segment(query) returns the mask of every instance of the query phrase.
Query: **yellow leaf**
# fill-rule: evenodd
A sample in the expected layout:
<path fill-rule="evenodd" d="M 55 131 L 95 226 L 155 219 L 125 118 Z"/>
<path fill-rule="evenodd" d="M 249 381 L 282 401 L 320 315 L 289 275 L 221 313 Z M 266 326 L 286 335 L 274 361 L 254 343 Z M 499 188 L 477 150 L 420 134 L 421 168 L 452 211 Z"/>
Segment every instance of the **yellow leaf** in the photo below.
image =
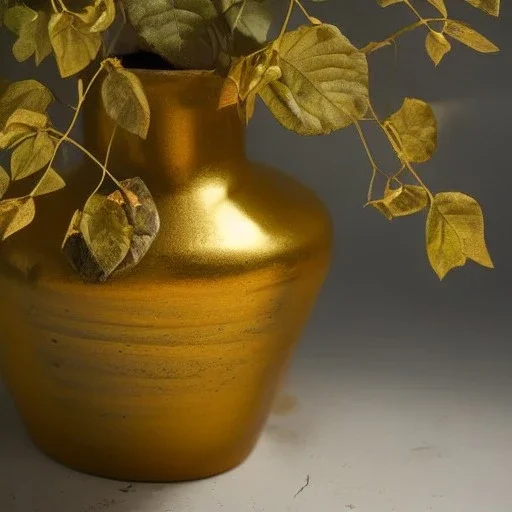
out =
<path fill-rule="evenodd" d="M 428 2 L 432 5 L 441 13 L 444 18 L 448 18 L 448 12 L 446 7 L 445 0 L 428 0 Z"/>
<path fill-rule="evenodd" d="M 52 138 L 45 132 L 39 132 L 36 136 L 23 141 L 13 152 L 11 158 L 11 174 L 13 180 L 19 180 L 30 176 L 40 170 L 49 163 L 53 155 L 55 147 Z"/>
<path fill-rule="evenodd" d="M 388 7 L 388 6 L 403 2 L 405 0 L 377 0 L 377 3 L 382 7 Z"/>
<path fill-rule="evenodd" d="M 10 116 L 6 123 L 4 128 L 0 133 L 0 149 L 10 148 L 26 136 L 30 136 L 32 133 L 37 131 L 46 127 L 48 123 L 48 119 L 46 115 L 28 110 L 22 109 L 18 109 Z"/>
<path fill-rule="evenodd" d="M 3 167 L 0 166 L 0 199 L 3 197 L 7 190 L 9 186 L 10 182 L 10 178 L 8 174 Z"/>
<path fill-rule="evenodd" d="M 465 0 L 471 5 L 478 8 L 487 13 L 494 16 L 499 16 L 500 12 L 500 0 Z"/>
<path fill-rule="evenodd" d="M 437 122 L 432 108 L 426 103 L 418 99 L 406 98 L 400 110 L 393 114 L 384 124 L 386 128 L 395 139 L 405 158 L 410 162 L 415 162 L 419 163 L 428 161 L 436 151 L 437 145 Z"/>
<path fill-rule="evenodd" d="M 441 62 L 444 57 L 451 49 L 451 44 L 445 37 L 442 33 L 429 31 L 427 35 L 426 42 L 426 49 L 428 54 L 436 66 Z"/>
<path fill-rule="evenodd" d="M 45 114 L 22 108 L 19 108 L 12 113 L 5 124 L 4 130 L 8 131 L 19 126 L 23 126 L 28 129 L 37 130 L 45 128 L 48 123 L 48 118 Z"/>
<path fill-rule="evenodd" d="M 260 51 L 253 55 L 240 58 L 233 64 L 228 77 L 236 86 L 240 102 L 240 112 L 242 120 L 247 123 L 251 118 L 254 112 L 256 96 L 260 92 L 268 85 L 281 77 L 281 70 L 279 64 L 279 55 L 275 44 L 267 47 L 264 51 Z"/>
<path fill-rule="evenodd" d="M 348 126 L 365 115 L 368 107 L 368 67 L 366 56 L 354 47 L 346 37 L 333 25 L 320 25 L 303 27 L 285 34 L 278 49 L 279 55 L 279 63 L 282 74 L 280 79 L 272 82 L 260 92 L 261 97 L 279 122 L 285 127 L 302 135 L 314 135 L 325 134 Z"/>
<path fill-rule="evenodd" d="M 26 198 L 10 199 L 0 201 L 0 240 L 4 240 L 29 225 L 33 220 L 35 216 L 35 203 L 32 197 L 24 197 Z"/>
<path fill-rule="evenodd" d="M 38 184 L 37 189 L 34 195 L 36 196 L 41 196 L 49 194 L 57 191 L 65 187 L 66 185 L 65 181 L 62 178 L 53 168 L 50 168 L 43 176 Z"/>
<path fill-rule="evenodd" d="M 469 47 L 481 53 L 494 53 L 499 51 L 499 48 L 485 37 L 470 27 L 459 22 L 450 20 L 445 25 L 444 32 L 455 39 Z"/>
<path fill-rule="evenodd" d="M 109 66 L 109 71 L 102 85 L 102 96 L 105 109 L 108 115 L 120 126 L 124 129 L 139 136 L 144 139 L 147 137 L 150 123 L 150 108 L 141 82 L 135 74 L 119 67 Z"/>
<path fill-rule="evenodd" d="M 52 15 L 49 25 L 49 34 L 61 76 L 65 78 L 74 75 L 88 66 L 96 57 L 101 46 L 101 34 L 90 32 L 88 26 L 81 20 L 77 16 L 67 12 L 57 13 Z"/>
<path fill-rule="evenodd" d="M 7 121 L 12 114 L 18 109 L 22 109 L 35 112 L 44 113 L 47 109 L 54 99 L 53 95 L 48 88 L 39 82 L 34 80 L 25 80 L 10 84 L 0 98 L 0 131 L 4 128 Z"/>
<path fill-rule="evenodd" d="M 456 192 L 447 192 L 436 195 L 427 219 L 427 250 L 430 263 L 441 280 L 451 269 L 462 266 L 470 259 L 483 266 L 494 269 L 492 261 L 485 243 L 483 214 L 480 206 L 476 200 L 464 194 Z"/>
<path fill-rule="evenodd" d="M 383 199 L 372 201 L 367 205 L 374 207 L 384 215 L 388 220 L 392 220 L 393 218 L 411 215 L 423 210 L 428 204 L 428 195 L 426 191 L 423 187 L 411 185 L 404 185 L 396 189 L 388 189 Z"/>

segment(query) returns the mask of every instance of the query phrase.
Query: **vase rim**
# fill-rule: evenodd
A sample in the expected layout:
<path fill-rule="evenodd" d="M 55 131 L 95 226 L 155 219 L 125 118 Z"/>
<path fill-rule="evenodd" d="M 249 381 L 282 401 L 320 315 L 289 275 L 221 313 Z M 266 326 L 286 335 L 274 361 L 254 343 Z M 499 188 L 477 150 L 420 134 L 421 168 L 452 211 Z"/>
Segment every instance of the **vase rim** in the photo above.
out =
<path fill-rule="evenodd" d="M 197 70 L 193 69 L 189 70 L 174 70 L 156 69 L 134 68 L 126 68 L 127 70 L 137 74 L 163 75 L 168 76 L 176 77 L 177 76 L 202 76 L 209 77 L 224 78 L 213 70 Z"/>

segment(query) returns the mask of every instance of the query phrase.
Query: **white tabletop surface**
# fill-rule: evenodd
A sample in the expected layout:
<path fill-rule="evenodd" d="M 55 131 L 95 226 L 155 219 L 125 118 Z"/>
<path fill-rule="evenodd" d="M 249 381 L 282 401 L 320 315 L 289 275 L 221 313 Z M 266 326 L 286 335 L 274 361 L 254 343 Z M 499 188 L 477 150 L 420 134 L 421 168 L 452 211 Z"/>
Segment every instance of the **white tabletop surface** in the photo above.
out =
<path fill-rule="evenodd" d="M 165 485 L 125 483 L 105 480 L 79 474 L 61 467 L 40 454 L 30 443 L 6 395 L 0 396 L 0 512 L 340 512 L 353 510 L 359 512 L 512 512 L 512 367 L 506 338 L 498 333 L 485 339 L 489 357 L 484 359 L 474 343 L 461 352 L 441 337 L 428 341 L 424 335 L 400 341 L 380 336 L 372 325 L 359 325 L 359 333 L 368 341 L 362 342 L 350 337 L 352 327 L 340 329 L 346 340 L 316 348 L 312 336 L 321 327 L 323 314 L 316 314 L 289 378 L 255 452 L 242 467 L 218 477 L 198 482 Z M 489 326 L 483 325 L 474 336 L 484 335 Z M 467 332 L 460 323 L 462 336 Z"/>

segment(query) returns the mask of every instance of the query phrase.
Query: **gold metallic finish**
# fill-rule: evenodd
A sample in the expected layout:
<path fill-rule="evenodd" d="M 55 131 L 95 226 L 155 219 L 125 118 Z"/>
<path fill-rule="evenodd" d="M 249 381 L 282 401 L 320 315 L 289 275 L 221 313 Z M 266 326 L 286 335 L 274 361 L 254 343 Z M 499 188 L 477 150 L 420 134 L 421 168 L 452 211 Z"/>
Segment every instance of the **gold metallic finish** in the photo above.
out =
<path fill-rule="evenodd" d="M 217 110 L 222 79 L 208 73 L 139 71 L 152 110 L 152 122 L 147 142 L 120 131 L 112 150 L 111 171 L 122 179 L 140 175 L 152 191 L 162 219 L 161 231 L 145 259 L 127 275 L 100 285 L 82 283 L 62 256 L 59 247 L 74 209 L 90 194 L 99 177 L 99 169 L 87 164 L 60 195 L 41 199 L 35 223 L 3 245 L 0 256 L 0 362 L 3 376 L 33 439 L 42 450 L 64 464 L 89 473 L 126 480 L 169 481 L 195 479 L 221 473 L 241 463 L 255 445 L 297 341 L 326 274 L 331 256 L 331 225 L 329 215 L 317 197 L 300 183 L 268 167 L 249 163 L 244 156 L 244 132 L 235 108 Z M 96 99 L 86 106 L 88 145 L 102 160 L 113 128 Z"/>

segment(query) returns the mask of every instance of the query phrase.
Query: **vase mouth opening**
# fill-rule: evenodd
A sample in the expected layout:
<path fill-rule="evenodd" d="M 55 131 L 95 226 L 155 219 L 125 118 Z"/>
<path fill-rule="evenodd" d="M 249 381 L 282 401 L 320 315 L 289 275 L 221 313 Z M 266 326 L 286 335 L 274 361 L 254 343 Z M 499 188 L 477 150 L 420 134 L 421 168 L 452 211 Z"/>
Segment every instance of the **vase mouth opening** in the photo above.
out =
<path fill-rule="evenodd" d="M 156 54 L 151 52 L 136 52 L 117 56 L 121 62 L 124 68 L 137 74 L 175 76 L 218 76 L 214 70 L 188 69 L 176 68 L 163 58 Z"/>

